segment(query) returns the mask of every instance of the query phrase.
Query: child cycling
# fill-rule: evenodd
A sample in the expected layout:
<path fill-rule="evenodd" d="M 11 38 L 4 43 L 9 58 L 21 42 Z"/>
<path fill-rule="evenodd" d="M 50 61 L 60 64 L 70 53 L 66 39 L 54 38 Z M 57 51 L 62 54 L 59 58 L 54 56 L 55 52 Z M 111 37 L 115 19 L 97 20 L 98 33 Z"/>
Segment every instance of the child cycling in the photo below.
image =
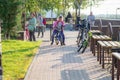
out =
<path fill-rule="evenodd" d="M 60 45 L 65 45 L 65 41 L 64 28 L 64 22 L 62 18 L 62 16 L 59 16 L 58 20 L 54 22 L 53 27 L 53 32 L 51 37 L 52 39 L 51 45 L 53 45 L 54 41 L 54 36 L 59 33 L 60 33 L 61 37 L 62 35 L 63 44 Z"/>

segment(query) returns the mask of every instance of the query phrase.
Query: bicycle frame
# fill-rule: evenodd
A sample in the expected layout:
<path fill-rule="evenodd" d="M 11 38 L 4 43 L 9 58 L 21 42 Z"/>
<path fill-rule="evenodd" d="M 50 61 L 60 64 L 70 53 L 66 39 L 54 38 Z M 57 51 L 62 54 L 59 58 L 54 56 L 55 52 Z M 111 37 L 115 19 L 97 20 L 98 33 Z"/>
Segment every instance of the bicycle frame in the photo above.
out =
<path fill-rule="evenodd" d="M 82 48 L 82 53 L 84 53 L 85 49 L 86 49 L 88 44 L 88 38 L 89 40 L 88 35 L 89 28 L 88 27 L 88 23 L 86 23 L 86 26 L 80 29 L 78 35 L 78 40 L 77 38 L 78 41 L 77 46 L 78 44 L 78 48 L 77 52 L 79 52 Z M 80 36 L 79 37 L 79 35 L 80 35 Z"/>
<path fill-rule="evenodd" d="M 62 46 L 63 44 L 63 39 L 61 33 L 61 31 L 58 31 L 58 33 L 56 33 L 55 38 L 56 45 L 60 44 L 58 43 L 60 42 Z"/>

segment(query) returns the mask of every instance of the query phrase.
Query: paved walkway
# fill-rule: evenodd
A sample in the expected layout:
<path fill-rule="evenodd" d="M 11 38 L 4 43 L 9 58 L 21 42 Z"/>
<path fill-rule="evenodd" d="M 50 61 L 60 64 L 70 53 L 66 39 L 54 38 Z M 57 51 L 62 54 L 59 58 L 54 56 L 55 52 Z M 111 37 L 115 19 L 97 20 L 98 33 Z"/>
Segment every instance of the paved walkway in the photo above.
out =
<path fill-rule="evenodd" d="M 65 46 L 55 45 L 55 44 L 51 46 L 49 40 L 49 33 L 50 32 L 46 31 L 45 38 L 43 38 L 43 42 L 41 46 L 40 47 L 39 51 L 34 58 L 34 59 L 25 77 L 25 80 L 111 80 L 111 77 L 107 70 L 103 69 L 102 68 L 96 60 L 96 57 L 93 56 L 89 50 L 89 47 L 84 54 L 78 54 L 76 51 L 77 47 L 76 45 L 76 41 L 77 31 L 65 31 L 66 39 L 66 44 Z"/>

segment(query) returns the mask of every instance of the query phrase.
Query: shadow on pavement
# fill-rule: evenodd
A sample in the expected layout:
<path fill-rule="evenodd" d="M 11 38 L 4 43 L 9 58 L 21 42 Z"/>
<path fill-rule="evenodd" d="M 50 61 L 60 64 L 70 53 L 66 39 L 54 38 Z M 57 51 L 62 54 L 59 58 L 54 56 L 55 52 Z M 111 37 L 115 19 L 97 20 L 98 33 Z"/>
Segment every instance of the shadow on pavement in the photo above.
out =
<path fill-rule="evenodd" d="M 62 71 L 61 72 L 61 76 L 62 80 L 90 80 L 88 75 L 85 70 L 64 70 Z"/>

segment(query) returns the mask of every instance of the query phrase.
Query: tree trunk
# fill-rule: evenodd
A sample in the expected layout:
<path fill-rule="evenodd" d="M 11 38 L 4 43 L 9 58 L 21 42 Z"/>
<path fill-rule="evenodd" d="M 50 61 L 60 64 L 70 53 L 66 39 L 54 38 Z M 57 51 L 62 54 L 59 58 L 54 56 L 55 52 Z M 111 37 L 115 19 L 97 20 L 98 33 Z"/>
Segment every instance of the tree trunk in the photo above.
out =
<path fill-rule="evenodd" d="M 80 7 L 79 9 L 79 17 L 80 15 Z"/>
<path fill-rule="evenodd" d="M 26 17 L 26 13 L 24 11 L 22 14 L 22 20 L 21 18 L 22 22 L 21 20 L 23 30 L 25 30 L 25 25 Z"/>
<path fill-rule="evenodd" d="M 4 35 L 4 39 L 6 40 L 10 39 L 10 32 L 7 31 Z"/>
<path fill-rule="evenodd" d="M 75 10 L 76 13 L 76 18 L 78 16 L 77 13 L 77 8 L 75 9 L 76 11 Z"/>
<path fill-rule="evenodd" d="M 76 15 L 75 24 L 76 26 L 77 23 L 77 15 L 78 17 L 77 11 L 77 7 L 75 10 L 76 14 L 75 17 Z"/>
<path fill-rule="evenodd" d="M 66 5 L 66 0 L 63 0 L 63 17 L 65 17 Z"/>

